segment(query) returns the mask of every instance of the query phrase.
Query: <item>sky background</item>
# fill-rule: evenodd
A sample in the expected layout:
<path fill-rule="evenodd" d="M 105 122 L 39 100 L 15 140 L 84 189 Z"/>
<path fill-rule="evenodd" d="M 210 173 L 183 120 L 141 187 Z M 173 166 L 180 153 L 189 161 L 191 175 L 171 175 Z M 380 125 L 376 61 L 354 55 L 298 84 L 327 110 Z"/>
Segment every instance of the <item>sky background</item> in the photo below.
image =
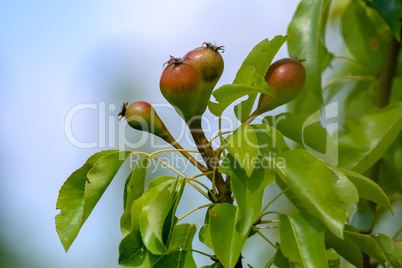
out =
<path fill-rule="evenodd" d="M 117 267 L 118 248 L 121 238 L 119 222 L 122 211 L 122 191 L 128 169 L 119 172 L 83 227 L 76 240 L 66 255 L 55 230 L 54 218 L 57 213 L 55 206 L 59 189 L 70 174 L 82 165 L 89 156 L 98 151 L 119 146 L 120 141 L 116 116 L 122 103 L 145 100 L 153 104 L 166 104 L 159 90 L 159 80 L 163 64 L 171 55 L 180 57 L 208 40 L 224 46 L 225 71 L 217 86 L 232 82 L 238 69 L 250 50 L 263 39 L 286 34 L 286 30 L 299 1 L 237 1 L 233 0 L 175 1 L 153 0 L 149 1 L 109 0 L 65 1 L 35 0 L 1 0 L 0 5 L 0 108 L 3 112 L 0 121 L 0 258 L 4 267 L 76 268 L 93 267 Z M 74 146 L 65 135 L 65 118 L 71 108 L 88 102 L 98 108 L 82 110 L 74 116 L 71 126 L 74 136 L 80 141 L 97 143 L 95 147 L 85 149 Z M 266 262 L 271 251 L 266 243 L 256 247 L 252 239 L 246 249 L 247 263 L 257 266 Z M 172 111 L 157 110 L 172 134 L 177 135 L 179 130 L 175 125 L 181 118 Z M 206 200 L 192 198 L 194 193 L 189 189 L 183 197 L 192 200 L 179 207 L 178 215 L 182 215 L 192 207 L 205 204 Z M 140 133 L 127 129 L 129 140 L 135 142 Z M 194 254 L 198 264 L 209 264 L 210 259 Z M 186 220 L 201 221 L 206 210 Z M 107 119 L 104 131 L 99 124 L 99 116 Z M 278 54 L 276 59 L 287 57 L 285 46 Z M 147 142 L 142 149 L 150 152 L 151 142 Z M 203 245 L 194 243 L 194 248 L 204 250 Z M 226 113 L 232 117 L 233 109 L 228 109 Z M 258 255 L 263 257 L 261 264 Z M 208 111 L 207 117 L 212 118 Z"/>

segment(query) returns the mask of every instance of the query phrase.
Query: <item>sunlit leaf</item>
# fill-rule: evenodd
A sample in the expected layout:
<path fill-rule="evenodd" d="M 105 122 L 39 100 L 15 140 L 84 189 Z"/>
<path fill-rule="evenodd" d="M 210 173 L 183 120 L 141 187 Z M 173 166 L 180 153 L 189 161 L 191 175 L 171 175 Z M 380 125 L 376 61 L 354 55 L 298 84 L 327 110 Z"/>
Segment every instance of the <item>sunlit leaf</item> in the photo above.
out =
<path fill-rule="evenodd" d="M 345 174 L 338 170 L 329 166 L 329 170 L 331 171 L 331 174 L 334 179 L 335 184 L 335 188 L 337 192 L 338 196 L 344 207 L 346 215 L 346 219 L 349 220 L 350 216 L 351 216 L 355 209 L 354 206 L 359 200 L 359 196 L 357 188 L 354 185 L 345 175 Z"/>
<path fill-rule="evenodd" d="M 226 108 L 235 101 L 240 98 L 247 95 L 251 95 L 255 94 L 260 93 L 271 95 L 273 94 L 265 80 L 264 77 L 256 73 L 254 67 L 249 66 L 249 67 L 242 69 L 240 74 L 243 84 L 228 84 L 224 85 L 213 91 L 212 95 L 213 95 L 217 103 L 209 101 L 208 106 L 211 113 L 217 116 L 221 115 Z"/>
<path fill-rule="evenodd" d="M 324 239 L 324 226 L 317 220 L 305 214 L 297 214 L 289 216 L 287 215 L 281 214 L 279 218 L 280 220 L 280 226 L 279 230 L 281 242 L 281 249 L 285 257 L 289 259 L 291 263 L 298 267 L 328 267 L 328 263 L 326 257 Z"/>
<path fill-rule="evenodd" d="M 252 226 L 259 218 L 261 212 L 263 196 L 266 186 L 274 181 L 274 174 L 271 169 L 264 166 L 263 158 L 259 157 L 254 170 L 250 177 L 248 177 L 245 171 L 240 166 L 232 156 L 229 153 L 226 157 L 227 161 L 225 165 L 221 165 L 219 171 L 230 176 L 232 185 L 232 190 L 240 211 L 240 232 L 242 236 L 247 236 L 249 233 Z"/>
<path fill-rule="evenodd" d="M 151 204 L 155 199 L 166 187 L 170 186 L 169 190 L 174 192 L 177 180 L 175 177 L 164 176 L 158 178 L 151 182 L 144 194 L 144 203 L 139 218 L 140 229 L 143 242 L 148 250 L 152 253 L 158 255 L 168 254 L 168 251 L 166 245 L 158 239 L 156 234 L 153 231 L 149 223 L 148 215 L 149 211 L 148 211 Z"/>
<path fill-rule="evenodd" d="M 258 157 L 258 143 L 256 134 L 252 126 L 244 126 L 239 128 L 231 135 L 226 138 L 227 144 L 228 144 L 226 148 L 230 153 L 235 158 L 237 162 L 246 172 L 249 177 L 254 169 L 254 162 Z"/>
<path fill-rule="evenodd" d="M 242 248 L 245 241 L 245 237 L 242 237 L 237 227 L 239 220 L 239 213 L 238 208 L 230 204 L 223 203 L 215 206 L 209 212 L 211 238 L 215 253 L 217 257 L 224 267 L 233 268 L 236 264 L 241 253 Z"/>
<path fill-rule="evenodd" d="M 264 77 L 274 57 L 278 51 L 284 43 L 288 37 L 278 35 L 271 40 L 265 39 L 256 45 L 248 55 L 242 64 L 237 74 L 233 84 L 243 84 L 250 85 L 247 83 L 245 83 L 241 75 L 244 69 L 250 66 L 254 68 L 256 74 L 261 75 L 259 76 Z M 244 122 L 248 117 L 251 113 L 257 94 L 251 94 L 248 99 L 241 102 L 234 107 L 234 111 L 236 116 L 240 122 Z"/>
<path fill-rule="evenodd" d="M 289 54 L 305 60 L 304 64 L 306 71 L 306 83 L 302 92 L 296 99 L 289 104 L 289 110 L 295 114 L 302 113 L 311 114 L 319 110 L 323 102 L 321 87 L 321 73 L 329 62 L 332 56 L 328 51 L 323 42 L 324 39 L 325 27 L 327 21 L 328 11 L 330 1 L 326 0 L 302 0 L 298 6 L 296 11 L 288 28 L 288 50 Z"/>
<path fill-rule="evenodd" d="M 125 201 L 126 205 L 120 221 L 121 229 L 123 236 L 130 230 L 131 226 L 131 207 L 134 201 L 140 197 L 144 192 L 145 181 L 146 177 L 146 173 L 149 161 L 148 156 L 143 156 L 137 163 L 128 180 L 127 187 L 125 187 L 125 197 L 126 195 Z"/>
<path fill-rule="evenodd" d="M 384 192 L 375 182 L 364 176 L 355 172 L 341 168 L 337 168 L 342 172 L 343 172 L 356 187 L 359 193 L 359 196 L 366 199 L 376 203 L 382 206 L 391 212 L 392 212 L 392 208 L 387 196 Z"/>
<path fill-rule="evenodd" d="M 283 160 L 276 163 L 275 170 L 277 174 L 278 183 L 282 188 L 286 187 L 290 189 L 285 194 L 289 197 L 293 204 L 302 211 L 314 216 L 321 220 L 329 230 L 342 239 L 345 219 L 345 212 L 342 204 L 338 197 L 330 174 L 326 164 L 304 149 L 296 149 L 280 153 L 277 157 Z"/>
<path fill-rule="evenodd" d="M 56 208 L 61 210 L 55 219 L 56 225 L 56 229 L 63 247 L 67 251 L 77 236 L 79 231 L 107 187 L 123 163 L 130 153 L 129 151 L 107 150 L 95 154 L 88 159 L 84 166 L 73 173 L 66 181 L 60 190 L 56 206 Z"/>

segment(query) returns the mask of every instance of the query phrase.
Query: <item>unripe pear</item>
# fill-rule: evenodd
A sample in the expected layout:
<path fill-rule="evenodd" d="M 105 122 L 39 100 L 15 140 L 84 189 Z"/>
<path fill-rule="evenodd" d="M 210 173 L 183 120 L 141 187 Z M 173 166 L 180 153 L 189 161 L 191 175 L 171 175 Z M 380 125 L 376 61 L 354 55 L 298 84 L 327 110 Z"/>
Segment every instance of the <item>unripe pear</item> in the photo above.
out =
<path fill-rule="evenodd" d="M 261 93 L 257 109 L 261 113 L 266 112 L 291 101 L 299 95 L 305 85 L 306 74 L 304 66 L 300 63 L 303 61 L 293 57 L 291 58 L 287 58 L 281 59 L 273 63 L 269 68 L 266 74 L 265 79 L 273 92 L 275 93 L 275 97 Z"/>
<path fill-rule="evenodd" d="M 120 117 L 125 117 L 129 125 L 133 128 L 139 130 L 148 132 L 160 137 L 165 140 L 169 142 L 171 141 L 171 135 L 162 121 L 154 109 L 152 105 L 145 101 L 137 101 L 127 106 L 128 102 L 123 104 L 122 110 L 119 114 Z"/>
<path fill-rule="evenodd" d="M 186 63 L 192 66 L 197 70 L 201 77 L 202 81 L 202 90 L 196 114 L 201 116 L 205 111 L 213 89 L 220 78 L 223 72 L 224 66 L 224 62 L 222 57 L 219 51 L 224 51 L 223 46 L 217 46 L 210 43 L 205 42 L 202 46 L 195 49 L 187 53 L 183 58 L 185 59 Z"/>
<path fill-rule="evenodd" d="M 195 116 L 197 115 L 197 109 L 201 93 L 202 87 L 201 77 L 195 68 L 185 62 L 185 59 L 171 57 L 162 73 L 160 80 L 160 89 L 162 94 L 165 98 L 176 110 L 183 119 L 188 122 Z"/>

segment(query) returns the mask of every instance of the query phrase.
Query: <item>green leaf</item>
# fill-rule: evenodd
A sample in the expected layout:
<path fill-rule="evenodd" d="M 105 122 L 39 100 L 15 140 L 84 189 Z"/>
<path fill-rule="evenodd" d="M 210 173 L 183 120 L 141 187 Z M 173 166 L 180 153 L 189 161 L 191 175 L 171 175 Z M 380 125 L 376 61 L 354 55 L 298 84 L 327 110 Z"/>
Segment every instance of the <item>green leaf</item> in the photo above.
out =
<path fill-rule="evenodd" d="M 223 203 L 217 205 L 210 210 L 209 210 L 211 238 L 215 253 L 217 257 L 224 267 L 233 268 L 236 264 L 240 255 L 245 239 L 240 233 L 238 228 L 239 214 L 237 207 L 230 204 Z"/>
<path fill-rule="evenodd" d="M 173 252 L 168 255 L 162 256 L 159 262 L 154 265 L 153 268 L 197 268 L 191 252 L 188 252 L 183 250 L 181 251 L 177 251 Z"/>
<path fill-rule="evenodd" d="M 55 216 L 56 229 L 66 253 L 77 236 L 82 226 L 107 187 L 120 167 L 131 152 L 115 150 L 108 150 L 97 153 L 90 157 L 84 165 L 73 173 L 69 177 L 61 188 L 58 197 L 56 208 L 61 210 L 59 214 Z"/>
<path fill-rule="evenodd" d="M 359 196 L 357 188 L 354 185 L 342 172 L 335 168 L 328 166 L 328 167 L 331 172 L 332 177 L 334 178 L 335 188 L 337 192 L 338 196 L 344 207 L 346 215 L 346 219 L 349 221 L 350 216 L 351 216 L 355 209 L 354 206 L 359 200 Z"/>
<path fill-rule="evenodd" d="M 381 158 L 398 136 L 402 128 L 402 103 L 395 103 L 382 110 L 362 117 L 359 123 L 352 120 L 348 121 L 345 126 L 345 132 L 339 134 L 339 166 L 352 170 L 358 173 L 362 173 L 366 171 L 376 162 Z"/>
<path fill-rule="evenodd" d="M 174 227 L 169 246 L 170 255 L 162 256 L 161 260 L 153 267 L 159 267 L 163 268 L 168 267 L 168 268 L 172 267 L 183 268 L 192 267 L 197 268 L 191 252 L 192 247 L 192 243 L 196 230 L 195 224 L 181 224 Z M 180 247 L 184 250 L 176 251 Z"/>
<path fill-rule="evenodd" d="M 250 85 L 248 81 L 244 81 L 242 76 L 242 72 L 250 66 L 254 67 L 255 73 L 264 78 L 273 59 L 279 50 L 287 39 L 286 36 L 277 35 L 271 40 L 265 39 L 256 45 L 248 55 L 242 64 L 237 74 L 233 84 L 241 84 Z M 257 94 L 250 94 L 248 99 L 238 104 L 234 107 L 234 111 L 237 118 L 240 122 L 244 122 L 248 117 L 251 113 Z"/>
<path fill-rule="evenodd" d="M 287 145 L 281 132 L 274 128 L 267 125 L 261 124 L 257 125 L 251 125 L 256 135 L 258 142 L 258 148 L 260 152 L 263 156 L 267 158 L 271 158 L 275 157 L 275 155 L 290 149 Z"/>
<path fill-rule="evenodd" d="M 161 255 L 168 254 L 167 247 L 159 240 L 151 227 L 149 223 L 148 215 L 150 206 L 153 200 L 168 186 L 170 186 L 169 190 L 173 192 L 172 186 L 175 187 L 176 185 L 177 179 L 173 177 L 167 176 L 163 176 L 157 178 L 151 182 L 144 194 L 144 203 L 139 218 L 140 229 L 143 242 L 148 250 L 153 254 L 157 255 Z"/>
<path fill-rule="evenodd" d="M 365 0 L 365 3 L 369 6 L 377 10 L 387 23 L 396 39 L 400 41 L 401 26 L 402 10 L 402 5 L 400 1 L 398 0 L 386 0 L 388 1 L 380 0 L 370 0 L 372 1 Z"/>
<path fill-rule="evenodd" d="M 246 172 L 249 177 L 254 169 L 254 162 L 258 157 L 258 143 L 256 134 L 252 126 L 244 126 L 239 128 L 231 135 L 226 138 L 227 144 L 226 148 L 230 153 L 235 158 L 237 162 Z"/>
<path fill-rule="evenodd" d="M 226 108 L 236 100 L 244 96 L 259 93 L 267 94 L 272 96 L 272 93 L 269 88 L 263 77 L 261 77 L 257 74 L 253 73 L 248 75 L 253 75 L 258 81 L 254 82 L 260 87 L 256 87 L 248 85 L 234 84 L 227 84 L 222 86 L 215 90 L 212 94 L 215 98 L 218 103 L 213 102 L 209 101 L 208 106 L 211 113 L 217 116 L 220 116 Z M 250 67 L 246 69 L 245 68 L 244 72 L 248 71 L 249 72 L 254 71 L 252 67 Z M 262 87 L 263 80 L 267 86 Z"/>
<path fill-rule="evenodd" d="M 213 250 L 213 246 L 211 238 L 210 229 L 210 225 L 208 224 L 204 224 L 204 225 L 201 229 L 199 233 L 199 240 L 208 247 Z"/>
<path fill-rule="evenodd" d="M 359 196 L 366 199 L 376 203 L 382 206 L 392 213 L 392 207 L 389 201 L 387 196 L 379 186 L 375 182 L 364 176 L 355 172 L 341 168 L 337 169 L 343 172 L 356 187 L 359 193 Z"/>
<path fill-rule="evenodd" d="M 260 157 L 256 167 L 249 178 L 243 168 L 241 168 L 231 154 L 226 155 L 227 161 L 224 165 L 220 165 L 219 171 L 231 177 L 232 190 L 240 211 L 240 232 L 243 237 L 248 236 L 251 228 L 255 222 L 259 219 L 262 207 L 263 194 L 266 186 L 274 181 L 274 174 L 271 169 L 265 167 L 261 157 Z"/>
<path fill-rule="evenodd" d="M 342 33 L 345 43 L 350 51 L 358 61 L 374 74 L 378 73 L 382 70 L 387 48 L 385 43 L 381 38 L 367 14 L 365 9 L 356 1 L 350 1 L 343 14 L 341 19 Z"/>
<path fill-rule="evenodd" d="M 148 156 L 143 156 L 137 163 L 134 169 L 130 175 L 128 179 L 127 187 L 125 187 L 125 196 L 126 196 L 125 200 L 126 205 L 120 221 L 121 229 L 123 236 L 130 230 L 131 226 L 131 207 L 134 201 L 140 197 L 144 192 L 145 183 L 147 167 L 148 167 L 149 160 Z"/>
<path fill-rule="evenodd" d="M 377 260 L 381 265 L 385 267 L 385 262 L 387 262 L 387 259 L 381 247 L 376 240 L 372 237 L 368 235 L 353 232 L 345 230 L 345 237 L 347 237 L 351 239 L 360 249 L 362 251 Z"/>
<path fill-rule="evenodd" d="M 275 254 L 274 260 L 273 264 L 277 267 L 286 268 L 291 268 L 291 264 L 290 264 L 288 259 L 284 256 L 280 247 L 279 244 L 277 244 L 278 248 Z"/>
<path fill-rule="evenodd" d="M 317 220 L 308 215 L 302 214 L 297 214 L 290 216 L 282 214 L 279 216 L 280 224 L 279 230 L 281 242 L 281 248 L 283 255 L 289 259 L 291 263 L 295 264 L 296 267 L 328 267 L 328 263 L 326 257 L 324 239 L 324 226 Z"/>
<path fill-rule="evenodd" d="M 340 257 L 338 253 L 334 250 L 332 249 L 328 249 L 326 250 L 326 254 L 328 261 L 328 266 L 332 268 L 339 268 L 340 266 Z"/>
<path fill-rule="evenodd" d="M 330 174 L 326 164 L 312 155 L 307 151 L 303 149 L 296 149 L 284 152 L 276 156 L 283 161 L 276 161 L 275 171 L 279 177 L 278 184 L 283 188 L 287 186 L 290 190 L 285 193 L 290 199 L 294 205 L 302 211 L 314 216 L 321 220 L 329 230 L 342 239 L 345 219 L 345 212 L 342 204 L 338 197 Z"/>
<path fill-rule="evenodd" d="M 256 73 L 264 77 L 273 59 L 279 50 L 286 41 L 287 37 L 286 36 L 276 35 L 272 40 L 264 39 L 253 48 L 243 62 L 238 72 L 238 75 L 241 70 L 250 66 L 254 67 Z M 242 80 L 236 74 L 236 78 L 233 83 L 236 84 L 242 84 Z"/>
<path fill-rule="evenodd" d="M 148 209 L 148 223 L 152 231 L 156 236 L 161 243 L 164 243 L 162 236 L 163 229 L 165 221 L 173 205 L 173 199 L 175 194 L 174 190 L 176 187 L 175 183 L 172 185 L 167 185 L 151 202 Z"/>
<path fill-rule="evenodd" d="M 398 257 L 393 239 L 385 235 L 380 233 L 378 234 L 373 234 L 373 233 L 369 235 L 374 238 L 381 247 L 387 258 L 392 266 L 392 267 L 396 268 L 400 268 L 402 267 L 402 263 L 398 260 Z"/>
<path fill-rule="evenodd" d="M 321 76 L 322 72 L 332 57 L 323 43 L 329 5 L 329 0 L 302 0 L 298 6 L 296 11 L 288 28 L 288 50 L 289 54 L 305 60 L 303 64 L 306 70 L 306 83 L 304 88 L 300 95 L 295 100 L 289 104 L 289 110 L 296 114 L 301 113 L 305 113 L 310 114 L 319 110 L 323 102 L 321 87 Z"/>
<path fill-rule="evenodd" d="M 321 112 L 319 111 L 311 115 L 303 114 L 282 113 L 275 116 L 268 116 L 263 119 L 263 123 L 264 123 L 273 127 L 280 131 L 286 137 L 298 143 L 310 152 L 327 163 L 334 165 L 336 165 L 338 160 L 338 154 L 337 143 L 335 143 L 325 128 L 321 124 Z M 327 119 L 331 115 L 326 115 Z"/>
<path fill-rule="evenodd" d="M 199 239 L 200 241 L 211 249 L 213 250 L 213 247 L 210 233 L 210 229 L 209 210 L 213 208 L 216 205 L 214 204 L 213 204 L 209 206 L 206 213 L 204 221 L 204 225 L 201 229 L 199 233 Z"/>
<path fill-rule="evenodd" d="M 142 240 L 140 231 L 139 226 L 139 216 L 143 206 L 144 198 L 140 197 L 133 202 L 130 213 L 131 218 L 130 221 L 131 224 L 129 232 L 124 237 L 121 242 L 119 246 L 119 264 L 126 267 L 146 267 L 147 263 L 150 268 L 150 261 L 148 257 L 148 252 L 145 247 Z"/>
<path fill-rule="evenodd" d="M 180 247 L 186 249 L 190 249 L 192 240 L 196 231 L 196 226 L 193 224 L 184 223 L 186 224 L 180 224 L 175 226 L 173 230 L 169 244 L 169 251 L 171 252 L 179 249 Z"/>
<path fill-rule="evenodd" d="M 343 240 L 337 237 L 327 230 L 325 233 L 325 242 L 326 242 L 328 246 L 332 247 L 336 252 L 346 260 L 358 268 L 362 268 L 363 266 L 363 260 L 361 252 L 359 248 L 350 238 L 345 235 Z"/>

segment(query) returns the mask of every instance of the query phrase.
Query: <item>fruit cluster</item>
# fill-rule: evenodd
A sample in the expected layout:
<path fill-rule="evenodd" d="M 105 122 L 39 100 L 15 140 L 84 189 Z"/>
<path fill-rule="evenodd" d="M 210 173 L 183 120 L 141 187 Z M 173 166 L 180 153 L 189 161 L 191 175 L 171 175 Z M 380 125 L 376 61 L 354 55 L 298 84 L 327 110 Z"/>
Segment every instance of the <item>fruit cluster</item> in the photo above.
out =
<path fill-rule="evenodd" d="M 203 45 L 187 53 L 181 58 L 171 57 L 166 63 L 160 79 L 160 89 L 162 94 L 190 127 L 194 120 L 199 120 L 206 109 L 212 92 L 215 86 L 223 73 L 224 65 L 223 59 L 219 51 L 224 51 L 223 47 L 214 45 L 210 43 L 204 43 Z M 294 57 L 277 60 L 270 66 L 265 76 L 266 81 L 274 94 L 273 96 L 261 94 L 257 108 L 252 114 L 248 123 L 257 116 L 263 113 L 289 102 L 294 99 L 299 95 L 305 84 L 306 74 L 302 61 Z M 128 124 L 135 129 L 149 132 L 160 137 L 170 143 L 172 140 L 171 136 L 164 124 L 153 108 L 149 103 L 142 101 L 137 101 L 127 106 L 127 103 L 124 104 L 119 116 L 126 117 Z"/>

